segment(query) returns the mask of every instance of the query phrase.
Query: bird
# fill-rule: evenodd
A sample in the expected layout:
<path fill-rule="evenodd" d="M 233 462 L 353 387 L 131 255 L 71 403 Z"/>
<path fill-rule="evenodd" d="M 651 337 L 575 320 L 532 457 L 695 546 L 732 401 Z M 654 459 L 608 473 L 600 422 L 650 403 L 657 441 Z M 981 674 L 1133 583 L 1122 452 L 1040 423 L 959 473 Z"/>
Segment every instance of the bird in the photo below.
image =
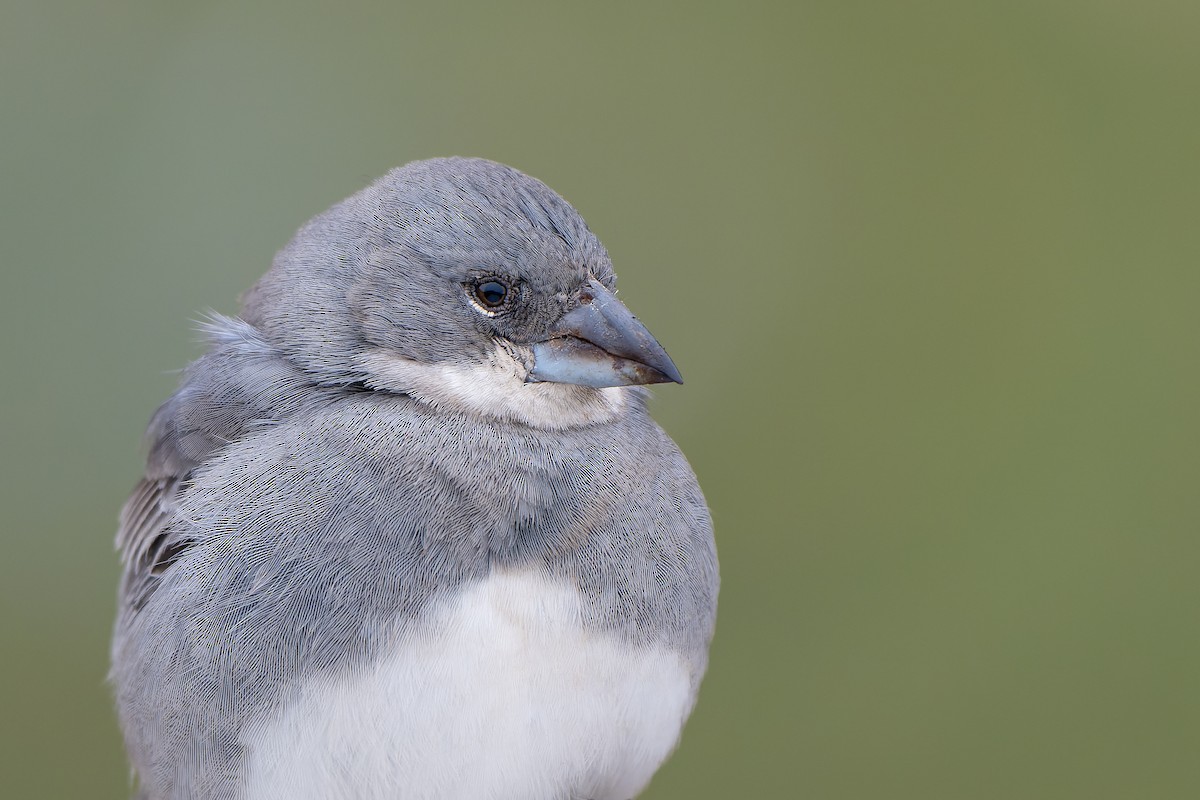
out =
<path fill-rule="evenodd" d="M 675 748 L 696 701 L 715 627 L 719 574 L 710 512 L 688 460 L 648 413 L 648 385 L 683 381 L 660 343 L 616 296 L 612 259 L 577 211 L 544 183 L 492 160 L 456 157 L 410 162 L 304 224 L 245 295 L 238 316 L 212 314 L 200 323 L 208 350 L 184 370 L 178 389 L 151 417 L 145 472 L 120 512 L 117 544 L 123 562 L 109 676 L 139 800 L 396 799 L 627 800 L 639 794 Z"/>

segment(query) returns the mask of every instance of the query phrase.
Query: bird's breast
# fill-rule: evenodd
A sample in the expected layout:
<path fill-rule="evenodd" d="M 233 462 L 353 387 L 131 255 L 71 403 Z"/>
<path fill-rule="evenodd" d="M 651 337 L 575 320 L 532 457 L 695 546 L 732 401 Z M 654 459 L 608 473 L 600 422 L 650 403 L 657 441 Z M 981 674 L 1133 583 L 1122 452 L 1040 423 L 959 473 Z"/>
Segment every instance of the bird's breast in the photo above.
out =
<path fill-rule="evenodd" d="M 683 657 L 665 646 L 636 645 L 585 626 L 579 591 L 533 571 L 495 574 L 452 597 L 437 600 L 412 631 L 375 662 L 340 674 L 318 675 L 292 691 L 280 712 L 246 733 L 248 798 L 507 798 L 529 800 L 571 797 L 624 800 L 637 794 L 673 748 L 693 702 L 691 674 Z"/>

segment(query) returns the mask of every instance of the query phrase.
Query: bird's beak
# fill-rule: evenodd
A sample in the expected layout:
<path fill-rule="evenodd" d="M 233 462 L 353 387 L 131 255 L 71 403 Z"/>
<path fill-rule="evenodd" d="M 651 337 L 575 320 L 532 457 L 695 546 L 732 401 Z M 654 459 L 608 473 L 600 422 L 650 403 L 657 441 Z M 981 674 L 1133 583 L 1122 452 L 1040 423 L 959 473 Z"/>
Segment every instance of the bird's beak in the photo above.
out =
<path fill-rule="evenodd" d="M 595 279 L 590 279 L 584 287 L 579 306 L 565 314 L 554 326 L 546 340 L 533 344 L 534 365 L 525 382 L 555 382 L 597 387 L 607 387 L 668 382 L 682 383 L 682 377 L 667 353 L 652 335 L 612 293 Z"/>

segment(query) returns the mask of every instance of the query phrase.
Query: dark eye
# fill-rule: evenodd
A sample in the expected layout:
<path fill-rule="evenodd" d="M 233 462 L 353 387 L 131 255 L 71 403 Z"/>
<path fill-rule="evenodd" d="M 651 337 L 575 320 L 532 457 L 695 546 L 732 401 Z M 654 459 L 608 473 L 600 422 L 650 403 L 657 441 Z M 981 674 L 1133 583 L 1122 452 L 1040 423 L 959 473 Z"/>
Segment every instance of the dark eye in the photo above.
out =
<path fill-rule="evenodd" d="M 495 279 L 489 279 L 475 285 L 475 298 L 486 308 L 494 309 L 503 305 L 508 293 L 508 286 Z"/>

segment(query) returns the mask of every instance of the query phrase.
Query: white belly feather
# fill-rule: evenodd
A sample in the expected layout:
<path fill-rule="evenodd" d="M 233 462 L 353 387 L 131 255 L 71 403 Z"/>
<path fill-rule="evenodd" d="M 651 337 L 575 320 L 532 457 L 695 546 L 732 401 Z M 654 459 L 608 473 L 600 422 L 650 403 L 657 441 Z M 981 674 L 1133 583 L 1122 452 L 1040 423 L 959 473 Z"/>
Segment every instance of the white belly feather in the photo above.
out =
<path fill-rule="evenodd" d="M 579 621 L 579 597 L 574 589 L 549 582 L 539 573 L 493 575 L 435 610 L 424 627 L 371 667 L 347 674 L 314 678 L 281 714 L 246 737 L 249 776 L 247 798 L 399 800 L 410 798 L 524 800 L 626 800 L 639 792 L 675 745 L 692 702 L 688 669 L 681 656 L 663 647 L 636 648 L 617 639 L 583 630 Z"/>

